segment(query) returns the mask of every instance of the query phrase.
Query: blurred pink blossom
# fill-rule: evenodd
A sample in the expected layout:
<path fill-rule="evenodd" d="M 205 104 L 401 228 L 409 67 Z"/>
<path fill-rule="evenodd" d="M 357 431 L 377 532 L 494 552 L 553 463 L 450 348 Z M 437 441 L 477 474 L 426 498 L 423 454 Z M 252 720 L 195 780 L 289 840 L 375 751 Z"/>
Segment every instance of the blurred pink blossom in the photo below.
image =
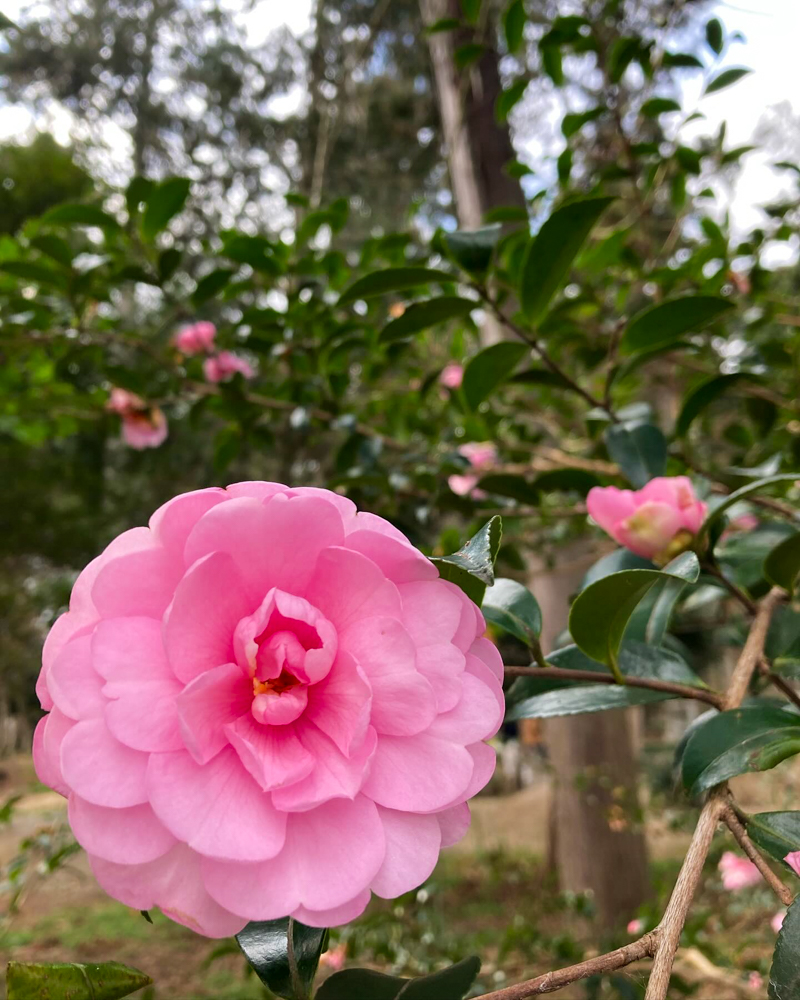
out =
<path fill-rule="evenodd" d="M 458 447 L 457 451 L 468 460 L 473 469 L 479 472 L 489 468 L 497 461 L 497 450 L 494 444 L 490 442 L 468 442 Z M 455 494 L 461 496 L 471 495 L 475 499 L 480 499 L 487 494 L 476 488 L 480 477 L 473 473 L 469 472 L 458 475 L 451 475 L 448 479 L 448 485 Z"/>
<path fill-rule="evenodd" d="M 229 351 L 223 351 L 207 358 L 203 364 L 204 375 L 209 382 L 217 383 L 229 380 L 234 374 L 239 373 L 246 379 L 251 379 L 255 376 L 256 372 L 252 365 L 245 359 Z"/>
<path fill-rule="evenodd" d="M 176 348 L 182 353 L 189 356 L 210 351 L 216 336 L 216 328 L 213 323 L 206 321 L 199 321 L 193 324 L 183 327 L 174 335 L 173 342 Z"/>
<path fill-rule="evenodd" d="M 641 934 L 645 928 L 645 923 L 643 919 L 639 918 L 635 918 L 629 922 L 626 929 L 628 934 L 633 935 Z"/>
<path fill-rule="evenodd" d="M 748 988 L 755 990 L 759 990 L 763 988 L 764 982 L 763 978 L 759 972 L 755 971 L 751 971 L 748 978 Z"/>
<path fill-rule="evenodd" d="M 774 933 L 779 933 L 783 925 L 786 915 L 787 910 L 780 910 L 773 915 L 770 922 L 770 926 Z"/>
<path fill-rule="evenodd" d="M 718 867 L 722 875 L 722 882 L 725 889 L 733 891 L 760 883 L 761 875 L 754 863 L 748 859 L 728 851 L 722 855 Z"/>
<path fill-rule="evenodd" d="M 653 478 L 639 491 L 621 490 L 615 487 L 595 487 L 590 490 L 587 499 L 588 512 L 595 522 L 620 544 L 637 554 L 663 564 L 687 548 L 703 522 L 707 508 L 706 504 L 697 499 L 691 481 L 686 476 Z"/>
<path fill-rule="evenodd" d="M 439 379 L 440 384 L 450 389 L 457 389 L 462 385 L 464 371 L 463 366 L 457 363 L 450 363 L 445 366 L 440 374 Z"/>
<path fill-rule="evenodd" d="M 321 955 L 319 964 L 335 972 L 340 971 L 343 967 L 346 959 L 347 949 L 347 945 L 343 943 L 334 948 L 328 950 Z"/>
<path fill-rule="evenodd" d="M 110 392 L 109 400 L 106 405 L 106 409 L 116 414 L 123 415 L 134 410 L 141 410 L 146 409 L 146 405 L 143 399 L 137 395 L 129 391 L 119 387 L 113 387 Z"/>
<path fill-rule="evenodd" d="M 142 411 L 133 411 L 122 416 L 122 439 L 128 446 L 138 450 L 157 447 L 161 445 L 168 435 L 168 427 L 165 415 L 159 407 L 155 407 Z"/>

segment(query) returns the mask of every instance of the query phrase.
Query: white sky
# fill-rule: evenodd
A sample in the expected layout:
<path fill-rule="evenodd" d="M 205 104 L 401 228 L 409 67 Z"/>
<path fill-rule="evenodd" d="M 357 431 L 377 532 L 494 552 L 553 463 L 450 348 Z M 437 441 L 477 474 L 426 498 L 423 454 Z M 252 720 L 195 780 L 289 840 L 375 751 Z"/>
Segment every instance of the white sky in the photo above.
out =
<path fill-rule="evenodd" d="M 796 114 L 800 115 L 800 72 L 798 68 L 798 44 L 800 40 L 800 0 L 719 0 L 714 11 L 723 23 L 729 36 L 738 31 L 744 36 L 744 42 L 733 42 L 723 56 L 721 66 L 747 66 L 754 72 L 733 86 L 700 101 L 700 83 L 692 80 L 684 89 L 684 107 L 692 111 L 696 101 L 706 118 L 687 127 L 682 134 L 685 140 L 715 132 L 723 120 L 728 121 L 728 146 L 748 144 L 765 109 L 781 101 L 788 101 Z M 744 168 L 733 192 L 726 192 L 735 229 L 741 232 L 758 224 L 762 218 L 756 206 L 775 200 L 792 180 L 785 172 L 777 173 L 769 167 L 769 157 L 754 152 L 743 159 Z M 311 0 L 257 0 L 252 10 L 241 19 L 252 42 L 259 45 L 270 31 L 285 23 L 297 34 L 309 27 Z M 19 134 L 30 125 L 30 115 L 22 108 L 0 107 L 0 140 Z M 4 0 L 3 9 L 13 19 L 28 0 Z M 52 124 L 67 138 L 68 122 L 56 118 Z M 234 0 L 220 0 L 223 4 L 234 6 Z"/>

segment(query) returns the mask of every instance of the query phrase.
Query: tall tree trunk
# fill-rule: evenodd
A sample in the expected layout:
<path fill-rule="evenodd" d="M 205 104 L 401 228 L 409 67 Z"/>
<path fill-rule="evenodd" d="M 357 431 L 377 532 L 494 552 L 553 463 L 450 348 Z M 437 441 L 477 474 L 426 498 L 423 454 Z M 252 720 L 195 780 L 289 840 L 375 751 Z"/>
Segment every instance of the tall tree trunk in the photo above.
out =
<path fill-rule="evenodd" d="M 650 890 L 645 839 L 640 824 L 635 760 L 629 714 L 625 711 L 612 711 L 547 720 L 546 737 L 555 776 L 551 855 L 557 866 L 561 891 L 591 892 L 602 924 L 609 927 L 629 918 L 648 896 Z M 542 607 L 544 625 L 542 641 L 545 650 L 551 649 L 566 623 L 570 600 L 593 559 L 576 549 L 562 553 L 559 569 L 533 572 L 532 588 Z"/>

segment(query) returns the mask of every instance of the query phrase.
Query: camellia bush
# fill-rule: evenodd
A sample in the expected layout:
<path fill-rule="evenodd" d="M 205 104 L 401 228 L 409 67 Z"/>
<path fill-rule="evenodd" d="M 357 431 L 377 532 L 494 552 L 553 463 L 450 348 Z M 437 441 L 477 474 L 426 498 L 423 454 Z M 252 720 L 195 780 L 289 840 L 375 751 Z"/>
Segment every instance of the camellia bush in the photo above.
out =
<path fill-rule="evenodd" d="M 565 116 L 557 179 L 521 209 L 496 210 L 479 230 L 377 236 L 348 249 L 346 202 L 313 208 L 299 195 L 286 196 L 298 224 L 291 239 L 229 228 L 201 242 L 184 212 L 192 193 L 187 178 L 134 179 L 126 189 L 55 207 L 0 242 L 3 368 L 0 424 L 8 467 L 24 447 L 38 457 L 8 485 L 22 530 L 35 533 L 47 505 L 92 555 L 45 644 L 34 751 L 39 778 L 68 798 L 70 825 L 107 893 L 145 914 L 152 908 L 208 937 L 235 937 L 264 984 L 284 1000 L 458 1000 L 474 994 L 478 957 L 414 981 L 351 968 L 314 983 L 328 928 L 359 919 L 373 894 L 392 899 L 426 882 L 438 856 L 469 827 L 469 800 L 492 778 L 495 735 L 503 721 L 567 716 L 682 698 L 704 708 L 676 748 L 675 772 L 698 812 L 695 832 L 662 920 L 624 947 L 483 995 L 496 1000 L 521 1000 L 648 960 L 647 1000 L 666 998 L 672 966 L 714 836 L 726 828 L 738 846 L 725 875 L 757 871 L 785 909 L 770 976 L 771 998 L 800 997 L 800 909 L 793 903 L 800 864 L 800 810 L 746 814 L 726 783 L 738 774 L 769 769 L 800 752 L 800 615 L 794 598 L 800 563 L 797 277 L 764 265 L 768 248 L 797 237 L 798 198 L 768 209 L 762 229 L 734 240 L 702 182 L 745 155 L 717 140 L 683 145 L 677 101 L 650 92 L 627 114 L 611 102 Z M 613 90 L 634 62 L 653 91 L 676 70 L 705 73 L 709 93 L 740 78 L 686 53 L 662 53 L 643 43 L 606 51 L 585 18 L 559 18 L 540 41 L 555 87 L 568 87 L 560 57 L 593 53 Z M 542 611 L 525 583 L 530 554 L 557 562 L 565 544 L 590 537 L 603 551 L 571 603 L 567 631 L 555 649 L 542 648 Z M 146 984 L 147 976 L 110 962 L 99 966 L 9 966 L 8 996 L 122 997 Z M 620 155 L 598 164 L 584 158 L 580 132 L 608 120 L 622 141 Z M 737 664 L 718 689 L 700 675 L 733 635 Z M 101 522 L 93 472 L 100 466 L 118 516 Z M 486 625 L 524 660 L 504 666 Z M 716 21 L 706 38 L 715 61 L 724 44 Z M 699 654 L 679 638 L 687 623 L 702 640 Z M 68 466 L 88 490 L 53 476 Z M 517 79 L 503 94 L 523 95 Z"/>

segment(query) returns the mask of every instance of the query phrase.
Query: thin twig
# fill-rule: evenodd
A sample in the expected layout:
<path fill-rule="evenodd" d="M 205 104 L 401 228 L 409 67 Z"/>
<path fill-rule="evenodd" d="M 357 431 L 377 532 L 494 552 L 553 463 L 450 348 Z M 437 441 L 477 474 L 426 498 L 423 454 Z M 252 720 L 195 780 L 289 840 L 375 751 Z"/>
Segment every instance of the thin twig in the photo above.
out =
<path fill-rule="evenodd" d="M 657 942 L 656 935 L 652 932 L 639 939 L 609 953 L 603 954 L 566 968 L 546 973 L 534 979 L 483 995 L 482 1000 L 520 1000 L 557 991 L 572 983 L 590 976 L 609 973 L 625 967 L 633 962 L 653 956 Z"/>
<path fill-rule="evenodd" d="M 722 820 L 728 827 L 739 845 L 747 856 L 756 866 L 764 879 L 785 907 L 792 903 L 794 897 L 792 892 L 789 888 L 775 873 L 767 863 L 753 843 L 731 804 L 729 803 L 722 815 Z"/>
<path fill-rule="evenodd" d="M 673 694 L 678 696 L 703 701 L 721 710 L 724 702 L 723 696 L 712 690 L 655 679 L 623 675 L 625 686 L 639 688 Z M 563 669 L 550 665 L 547 674 L 547 679 L 558 679 L 569 681 L 618 685 L 617 681 L 612 675 L 589 670 Z M 506 676 L 542 676 L 541 667 L 505 666 Z"/>
<path fill-rule="evenodd" d="M 778 674 L 771 670 L 770 665 L 763 657 L 759 663 L 759 673 L 775 687 L 779 690 L 796 706 L 800 709 L 800 694 L 783 678 Z"/>
<path fill-rule="evenodd" d="M 756 610 L 756 605 L 740 588 L 726 577 L 717 566 L 712 563 L 708 562 L 702 565 L 702 570 L 721 582 L 724 587 L 744 608 L 751 615 L 755 614 Z"/>

